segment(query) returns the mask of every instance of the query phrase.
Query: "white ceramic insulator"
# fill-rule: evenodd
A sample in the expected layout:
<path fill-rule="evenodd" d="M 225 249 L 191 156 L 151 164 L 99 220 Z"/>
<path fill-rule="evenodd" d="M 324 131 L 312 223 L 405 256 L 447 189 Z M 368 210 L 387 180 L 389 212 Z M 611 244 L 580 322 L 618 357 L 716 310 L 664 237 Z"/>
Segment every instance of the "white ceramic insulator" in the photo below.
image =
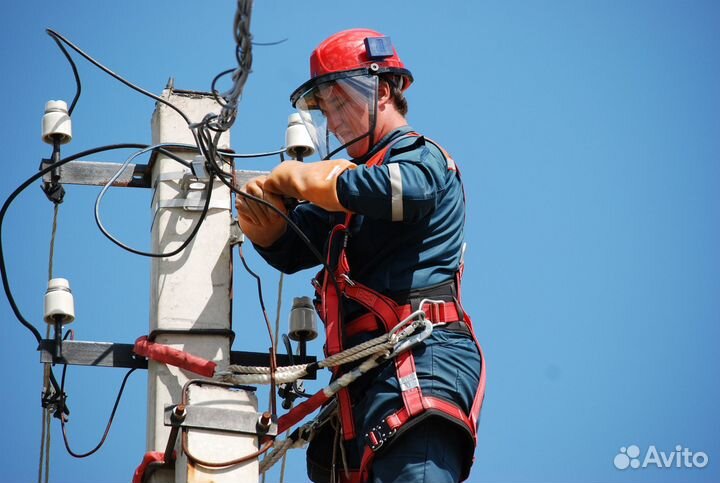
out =
<path fill-rule="evenodd" d="M 47 102 L 45 109 L 45 113 L 42 120 L 42 138 L 44 142 L 52 145 L 55 138 L 57 138 L 60 144 L 65 144 L 70 142 L 72 138 L 72 125 L 68 110 L 67 104 L 61 100 L 52 100 Z"/>
<path fill-rule="evenodd" d="M 295 341 L 303 340 L 307 341 L 315 339 L 318 336 L 316 319 L 315 318 L 316 314 L 310 297 L 295 297 L 293 300 L 293 305 L 290 313 L 288 337 Z"/>
<path fill-rule="evenodd" d="M 49 280 L 47 290 L 44 299 L 44 320 L 49 324 L 54 324 L 56 321 L 56 316 L 61 316 L 61 323 L 66 324 L 74 321 L 75 317 L 74 301 L 68 280 L 60 277 Z"/>
<path fill-rule="evenodd" d="M 294 158 L 297 159 L 299 155 L 303 157 L 311 156 L 316 151 L 309 133 L 299 113 L 293 113 L 288 118 L 288 125 L 285 137 L 285 144 L 287 153 Z"/>

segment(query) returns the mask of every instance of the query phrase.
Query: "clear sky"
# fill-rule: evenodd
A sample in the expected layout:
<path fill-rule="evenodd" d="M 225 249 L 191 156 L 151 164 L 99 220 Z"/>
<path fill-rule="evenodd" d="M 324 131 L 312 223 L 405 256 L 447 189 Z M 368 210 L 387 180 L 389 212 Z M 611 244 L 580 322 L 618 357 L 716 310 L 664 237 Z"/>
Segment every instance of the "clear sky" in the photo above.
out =
<path fill-rule="evenodd" d="M 416 80 L 408 93 L 411 125 L 446 146 L 462 168 L 468 199 L 465 301 L 487 355 L 488 387 L 471 482 L 695 482 L 720 480 L 719 354 L 720 317 L 720 4 L 714 1 L 651 0 L 403 2 L 263 1 L 255 5 L 251 28 L 257 42 L 288 41 L 274 47 L 255 47 L 253 68 L 231 138 L 237 152 L 272 150 L 282 146 L 291 91 L 308 78 L 308 54 L 325 37 L 346 27 L 370 27 L 390 35 Z M 0 64 L 4 119 L 0 136 L 4 162 L 0 196 L 4 200 L 51 152 L 40 138 L 40 121 L 47 99 L 72 99 L 74 84 L 68 64 L 43 29 L 53 27 L 113 69 L 158 94 L 171 76 L 180 89 L 207 90 L 213 75 L 233 65 L 232 19 L 236 2 L 156 1 L 93 2 L 7 1 L 0 16 Z M 80 340 L 131 342 L 148 331 L 149 261 L 122 251 L 100 236 L 91 215 L 98 188 L 70 186 L 60 213 L 54 273 L 71 280 L 77 306 L 76 337 Z M 33 337 L 14 319 L 8 303 L 0 301 L 0 373 L 4 382 L 1 394 L 0 482 L 27 482 L 36 480 L 40 433 L 41 368 Z M 100 145 L 124 142 L 149 143 L 153 102 L 132 92 L 78 58 L 84 91 L 74 114 L 74 140 L 63 149 L 67 155 Z M 127 482 L 145 451 L 146 376 L 132 374 L 105 447 L 92 457 L 78 461 L 65 454 L 57 422 L 53 422 L 51 482 Z M 42 300 L 46 285 L 52 207 L 35 185 L 17 199 L 5 220 L 3 242 L 13 290 L 23 313 L 43 331 Z M 87 451 L 99 440 L 124 370 L 72 367 L 68 372 L 69 436 L 76 451 Z M 104 220 L 113 232 L 134 246 L 149 248 L 149 190 L 111 190 L 103 207 Z M 267 343 L 253 282 L 236 262 L 234 328 L 244 335 L 235 341 L 234 350 L 265 350 Z M 616 468 L 613 463 L 621 448 L 633 445 L 670 453 L 678 445 L 709 456 L 706 468 Z M 284 327 L 291 296 L 310 295 L 310 271 L 286 278 L 282 318 Z M 278 276 L 248 247 L 249 262 L 262 276 L 272 317 Z M 287 481 L 306 482 L 302 451 L 289 457 Z M 249 160 L 239 167 L 269 169 L 273 162 Z M 120 162 L 125 158 L 118 152 L 91 159 Z M 319 341 L 309 347 L 319 354 Z"/>

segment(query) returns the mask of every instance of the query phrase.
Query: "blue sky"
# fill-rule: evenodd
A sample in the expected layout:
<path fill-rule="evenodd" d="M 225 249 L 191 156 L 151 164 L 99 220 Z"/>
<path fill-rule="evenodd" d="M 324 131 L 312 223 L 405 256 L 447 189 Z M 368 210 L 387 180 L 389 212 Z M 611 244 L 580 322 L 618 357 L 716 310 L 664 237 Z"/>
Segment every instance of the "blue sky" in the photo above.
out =
<path fill-rule="evenodd" d="M 282 145 L 291 91 L 306 79 L 308 54 L 325 37 L 346 27 L 370 27 L 389 34 L 417 80 L 408 93 L 411 125 L 446 146 L 461 166 L 468 197 L 465 299 L 486 353 L 489 383 L 471 482 L 698 482 L 720 480 L 719 358 L 716 345 L 720 337 L 720 56 L 720 5 L 712 1 L 387 2 L 372 0 L 361 3 L 266 1 L 256 4 L 251 28 L 257 42 L 288 41 L 273 47 L 255 47 L 253 69 L 231 138 L 237 152 L 272 150 Z M 207 90 L 214 74 L 233 66 L 232 20 L 235 2 L 154 1 L 98 2 L 29 0 L 5 5 L 0 21 L 3 106 L 6 117 L 0 135 L 4 161 L 0 197 L 7 197 L 51 151 L 40 139 L 40 119 L 47 99 L 72 99 L 74 84 L 69 66 L 43 29 L 53 27 L 110 67 L 157 94 L 172 76 L 178 89 Z M 71 280 L 79 316 L 73 326 L 79 340 L 130 342 L 148 331 L 149 261 L 119 250 L 100 235 L 91 216 L 97 188 L 72 186 L 61 208 L 54 272 Z M 1 481 L 35 481 L 40 435 L 41 369 L 32 336 L 15 321 L 7 301 L 0 302 L 3 437 L 0 441 Z M 78 59 L 84 89 L 73 119 L 74 139 L 63 151 L 66 155 L 100 145 L 122 142 L 149 142 L 153 104 Z M 11 283 L 20 308 L 43 332 L 42 299 L 46 285 L 52 207 L 35 185 L 18 198 L 5 220 L 3 241 Z M 86 460 L 76 460 L 65 454 L 57 424 L 53 424 L 52 482 L 127 482 L 145 450 L 146 375 L 132 375 L 105 448 Z M 69 435 L 75 450 L 86 451 L 99 439 L 124 370 L 72 367 L 68 372 Z M 110 190 L 103 208 L 104 221 L 123 241 L 147 249 L 150 221 L 148 190 Z M 245 335 L 235 342 L 234 350 L 265 350 L 267 344 L 253 283 L 236 262 L 234 328 Z M 633 445 L 669 452 L 679 445 L 710 456 L 706 468 L 616 469 L 612 461 L 622 447 Z M 249 263 L 263 276 L 268 305 L 274 314 L 277 275 L 248 248 Z M 286 279 L 282 321 L 286 320 L 290 297 L 310 294 L 309 271 Z M 305 481 L 303 452 L 296 451 L 289 459 L 287 481 Z M 238 167 L 269 169 L 273 162 L 249 160 Z M 120 162 L 120 152 L 91 159 Z"/>

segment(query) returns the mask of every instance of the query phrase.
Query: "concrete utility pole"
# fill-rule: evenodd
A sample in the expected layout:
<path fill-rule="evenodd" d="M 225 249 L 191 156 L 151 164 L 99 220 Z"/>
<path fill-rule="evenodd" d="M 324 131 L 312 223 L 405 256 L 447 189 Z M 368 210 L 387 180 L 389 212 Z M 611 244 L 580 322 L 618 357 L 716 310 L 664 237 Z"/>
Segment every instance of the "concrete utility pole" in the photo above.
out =
<path fill-rule="evenodd" d="M 201 229 L 188 247 L 179 254 L 169 258 L 153 258 L 151 277 L 150 332 L 155 341 L 216 362 L 219 370 L 224 369 L 230 362 L 230 344 L 232 285 L 231 226 L 233 222 L 230 190 L 217 179 L 213 188 L 210 209 Z M 151 182 L 154 192 L 152 204 L 152 246 L 154 252 L 169 252 L 180 245 L 198 221 L 204 204 L 207 180 L 193 176 L 189 169 L 159 152 L 153 167 Z M 183 384 L 197 376 L 188 372 L 150 360 L 148 370 L 147 451 L 165 451 L 171 428 L 165 425 L 166 406 L 181 403 Z M 258 480 L 258 464 L 256 458 L 244 464 L 220 468 L 210 468 L 191 462 L 181 448 L 182 437 L 177 437 L 175 470 L 161 469 L 152 474 L 151 482 L 254 482 Z M 186 428 L 189 452 L 197 459 L 212 462 L 229 461 L 255 452 L 258 447 L 257 436 L 206 429 Z M 232 390 L 208 385 L 192 385 L 189 392 L 189 404 L 196 407 L 256 414 L 257 400 L 253 392 Z M 152 119 L 152 143 L 179 143 L 194 144 L 191 132 L 182 118 L 168 106 L 158 103 Z M 167 88 L 162 97 L 177 106 L 195 122 L 200 121 L 208 112 L 218 112 L 220 107 L 210 95 Z M 191 162 L 198 152 L 174 152 Z M 219 148 L 229 148 L 229 133 L 222 135 Z M 232 172 L 232 166 L 227 166 L 227 172 Z"/>

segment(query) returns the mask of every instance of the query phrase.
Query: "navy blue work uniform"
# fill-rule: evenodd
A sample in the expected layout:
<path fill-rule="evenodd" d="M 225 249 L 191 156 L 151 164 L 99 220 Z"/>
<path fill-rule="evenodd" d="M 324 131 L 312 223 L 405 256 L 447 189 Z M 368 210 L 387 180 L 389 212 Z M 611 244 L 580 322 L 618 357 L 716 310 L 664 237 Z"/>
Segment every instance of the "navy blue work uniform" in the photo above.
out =
<path fill-rule="evenodd" d="M 440 149 L 420 136 L 407 136 L 413 130 L 406 125 L 386 135 L 365 158 L 391 144 L 382 165 L 370 167 L 361 164 L 355 169 L 345 171 L 337 180 L 337 194 L 341 204 L 355 214 L 347 246 L 347 253 L 352 279 L 403 304 L 417 304 L 423 297 L 451 301 L 458 295 L 455 280 L 461 261 L 464 224 L 464 197 L 460 178 Z M 436 416 L 418 416 L 378 450 L 372 466 L 371 481 L 384 483 L 406 481 L 429 482 L 458 482 L 471 464 L 473 441 L 456 425 Z M 452 401 L 468 413 L 478 386 L 481 370 L 481 359 L 473 339 L 460 325 L 459 330 L 438 326 L 428 339 L 413 348 L 417 375 L 423 393 Z M 404 404 L 393 363 L 385 363 L 349 386 L 358 438 L 343 443 L 342 453 L 350 467 L 357 467 L 365 446 L 364 433 Z M 282 272 L 291 273 L 317 265 L 318 261 L 293 230 L 288 229 L 274 244 L 266 248 L 256 246 L 257 251 L 271 265 Z M 308 451 L 308 473 L 313 482 L 330 481 L 332 471 L 342 474 L 341 451 L 336 448 L 332 423 L 328 423 L 311 442 Z M 288 215 L 299 226 L 319 252 L 323 254 L 331 229 L 345 219 L 345 213 L 331 213 L 313 204 L 301 204 Z M 365 313 L 365 308 L 346 299 L 343 308 L 345 320 L 350 321 Z M 345 340 L 344 347 L 350 347 L 380 335 L 372 332 L 359 334 Z M 337 454 L 337 461 L 332 461 L 331 454 Z"/>

